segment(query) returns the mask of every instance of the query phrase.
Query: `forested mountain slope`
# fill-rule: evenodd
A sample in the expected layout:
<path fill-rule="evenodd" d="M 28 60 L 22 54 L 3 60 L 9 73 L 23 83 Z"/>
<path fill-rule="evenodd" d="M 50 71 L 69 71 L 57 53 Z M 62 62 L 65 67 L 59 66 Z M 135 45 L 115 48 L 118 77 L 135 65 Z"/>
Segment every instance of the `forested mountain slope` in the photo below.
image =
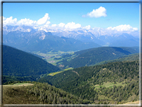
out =
<path fill-rule="evenodd" d="M 2 68 L 3 72 L 2 71 L 3 75 L 4 76 L 18 76 L 22 78 L 25 78 L 23 77 L 27 76 L 27 79 L 31 77 L 31 78 L 35 79 L 39 77 L 40 77 L 40 75 L 48 73 L 54 72 L 59 70 L 59 68 L 50 64 L 44 60 L 40 59 L 42 58 L 36 57 L 36 56 L 29 53 L 27 53 L 25 52 L 11 47 L 3 45 L 3 70 Z"/>
<path fill-rule="evenodd" d="M 130 48 L 126 47 L 101 47 L 97 48 L 94 48 L 80 51 L 76 52 L 72 55 L 68 55 L 68 54 L 61 57 L 64 58 L 62 61 L 58 62 L 58 65 L 60 65 L 60 64 L 65 66 L 66 67 L 71 67 L 75 68 L 80 67 L 93 65 L 99 63 L 103 61 L 113 60 L 123 56 L 132 54 L 137 53 L 139 53 L 139 48 L 137 47 Z"/>
<path fill-rule="evenodd" d="M 93 66 L 87 67 L 82 67 L 60 73 L 54 76 L 44 76 L 46 77 L 40 79 L 39 81 L 42 82 L 48 82 L 48 83 L 53 85 L 58 88 L 60 88 L 64 90 L 80 97 L 83 99 L 86 98 L 92 101 L 94 101 L 94 103 L 124 103 L 129 101 L 138 100 L 139 90 L 139 62 L 137 61 L 128 61 L 126 62 L 113 62 L 102 65 Z"/>
<path fill-rule="evenodd" d="M 95 64 L 96 65 L 105 64 L 109 62 L 113 62 L 124 61 L 132 61 L 139 60 L 139 53 L 135 53 L 135 54 L 126 55 L 118 58 L 119 59 L 109 60 L 107 61 L 103 61 L 99 63 Z"/>

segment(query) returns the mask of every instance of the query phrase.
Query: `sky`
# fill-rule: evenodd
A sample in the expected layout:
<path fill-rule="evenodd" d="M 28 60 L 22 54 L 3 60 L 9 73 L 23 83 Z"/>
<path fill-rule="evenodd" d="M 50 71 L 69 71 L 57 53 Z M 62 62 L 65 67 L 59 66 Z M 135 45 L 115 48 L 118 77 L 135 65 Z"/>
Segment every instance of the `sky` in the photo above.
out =
<path fill-rule="evenodd" d="M 139 3 L 3 3 L 3 24 L 6 25 L 18 25 L 39 26 L 44 26 L 44 28 L 62 28 L 71 29 L 84 28 L 88 29 L 93 28 L 102 28 L 106 29 L 122 31 L 123 30 L 139 30 L 140 23 L 139 20 Z"/>

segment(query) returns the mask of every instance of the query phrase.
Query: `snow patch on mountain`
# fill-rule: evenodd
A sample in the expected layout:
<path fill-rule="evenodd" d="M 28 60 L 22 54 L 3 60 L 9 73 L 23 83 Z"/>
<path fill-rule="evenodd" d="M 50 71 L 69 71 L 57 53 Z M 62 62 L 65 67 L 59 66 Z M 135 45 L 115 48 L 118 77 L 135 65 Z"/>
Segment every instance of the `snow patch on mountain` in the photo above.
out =
<path fill-rule="evenodd" d="M 42 36 L 39 37 L 39 39 L 44 40 L 46 36 L 42 31 Z"/>

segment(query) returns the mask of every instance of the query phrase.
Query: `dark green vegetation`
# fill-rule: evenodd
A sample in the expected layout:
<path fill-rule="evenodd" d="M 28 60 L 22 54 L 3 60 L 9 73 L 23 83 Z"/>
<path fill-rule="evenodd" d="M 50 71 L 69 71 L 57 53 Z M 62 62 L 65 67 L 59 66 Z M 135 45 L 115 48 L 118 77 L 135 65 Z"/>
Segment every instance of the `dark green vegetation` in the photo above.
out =
<path fill-rule="evenodd" d="M 41 82 L 47 82 L 52 85 L 53 85 L 58 88 L 60 88 L 81 98 L 82 99 L 87 99 L 91 101 L 93 101 L 93 103 L 124 103 L 126 102 L 138 100 L 139 92 L 139 62 L 137 61 L 128 61 L 124 62 L 113 62 L 102 65 L 99 65 L 87 67 L 75 68 L 75 69 L 60 73 L 53 76 L 45 76 L 42 78 L 38 80 Z"/>
<path fill-rule="evenodd" d="M 41 83 L 33 82 L 31 83 L 35 85 L 31 85 L 24 87 L 26 86 L 9 85 L 4 85 L 3 88 L 4 89 L 3 94 L 3 104 L 83 104 L 90 103 L 90 101 L 86 100 L 82 100 L 82 99 L 78 97 L 64 91 L 48 84 L 49 83 Z"/>
<path fill-rule="evenodd" d="M 11 84 L 18 83 L 24 81 L 36 81 L 35 77 L 33 76 L 22 76 L 24 77 L 18 76 L 7 76 L 3 75 L 2 80 L 2 84 Z"/>
<path fill-rule="evenodd" d="M 32 94 L 33 94 L 37 97 L 39 97 L 40 101 L 44 103 L 53 104 L 75 104 L 79 103 L 78 104 L 84 103 L 88 103 L 91 101 L 85 100 L 84 101 L 78 97 L 64 91 L 60 89 L 56 88 L 55 87 L 50 85 L 46 83 L 36 83 L 33 87 L 29 87 L 28 90 L 29 93 Z"/>
<path fill-rule="evenodd" d="M 139 53 L 135 53 L 137 54 L 132 54 L 125 56 L 123 56 L 117 59 L 116 61 L 132 61 L 139 60 Z M 114 59 L 114 61 L 115 61 L 115 60 Z"/>
<path fill-rule="evenodd" d="M 37 80 L 35 79 L 40 77 L 40 75 L 41 75 L 53 72 L 60 70 L 58 67 L 54 66 L 53 65 L 48 63 L 44 60 L 29 53 L 24 52 L 17 49 L 15 49 L 11 47 L 3 45 L 3 73 L 2 71 L 3 75 L 3 83 L 6 82 L 7 82 L 12 79 L 14 80 L 12 81 L 19 80 L 28 80 L 26 81 L 33 80 Z"/>
<path fill-rule="evenodd" d="M 68 54 L 61 57 L 60 60 L 62 57 L 62 60 L 58 62 L 57 63 L 58 66 L 63 65 L 65 67 L 71 67 L 76 68 L 86 66 L 94 65 L 103 61 L 107 61 L 116 59 L 120 57 L 136 53 L 139 53 L 139 48 L 137 47 L 130 48 L 124 47 L 121 48 L 117 47 L 100 47 L 98 48 L 94 48 L 81 51 L 76 52 L 73 54 Z"/>
<path fill-rule="evenodd" d="M 99 63 L 98 63 L 94 65 L 99 65 L 109 63 L 107 62 L 112 62 L 125 61 L 132 61 L 139 60 L 139 53 L 134 54 L 127 55 L 120 57 L 117 59 L 105 61 L 103 61 Z"/>

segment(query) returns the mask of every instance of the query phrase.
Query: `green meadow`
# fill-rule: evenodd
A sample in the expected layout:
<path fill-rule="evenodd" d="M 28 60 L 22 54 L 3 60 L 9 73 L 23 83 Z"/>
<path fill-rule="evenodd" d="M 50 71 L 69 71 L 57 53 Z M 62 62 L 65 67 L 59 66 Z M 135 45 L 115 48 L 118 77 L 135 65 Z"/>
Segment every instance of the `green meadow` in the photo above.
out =
<path fill-rule="evenodd" d="M 123 82 L 119 83 L 119 82 L 114 83 L 112 82 L 105 82 L 101 85 L 97 84 L 95 85 L 95 89 L 99 89 L 101 87 L 112 88 L 114 86 L 123 86 L 127 85 Z"/>
<path fill-rule="evenodd" d="M 71 67 L 69 68 L 67 68 L 61 71 L 56 72 L 52 73 L 50 73 L 46 76 L 53 76 L 57 74 L 61 73 L 65 71 L 72 70 L 74 68 Z"/>

